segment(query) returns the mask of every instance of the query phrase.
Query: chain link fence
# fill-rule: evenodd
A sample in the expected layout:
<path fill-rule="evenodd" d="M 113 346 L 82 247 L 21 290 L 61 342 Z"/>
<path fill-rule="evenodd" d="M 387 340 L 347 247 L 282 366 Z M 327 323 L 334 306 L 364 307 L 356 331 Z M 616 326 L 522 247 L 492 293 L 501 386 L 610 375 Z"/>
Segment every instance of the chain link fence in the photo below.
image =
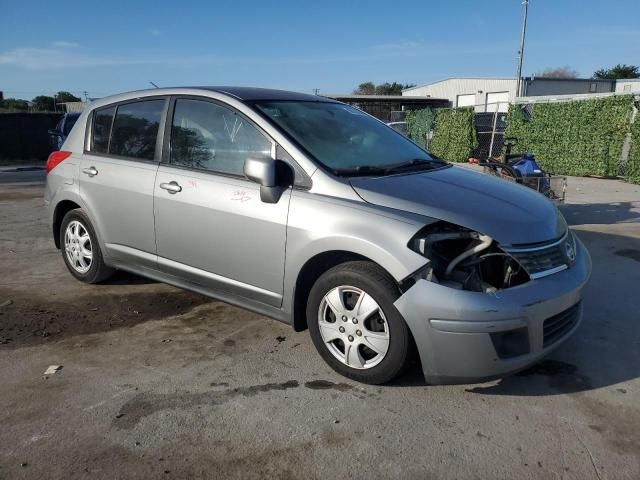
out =
<path fill-rule="evenodd" d="M 497 103 L 493 112 L 476 112 L 474 115 L 474 121 L 478 144 L 476 148 L 472 150 L 471 156 L 479 160 L 484 161 L 490 158 L 496 158 L 500 156 L 503 149 L 507 124 L 507 112 L 501 110 L 506 106 L 508 110 L 508 104 L 503 104 Z"/>

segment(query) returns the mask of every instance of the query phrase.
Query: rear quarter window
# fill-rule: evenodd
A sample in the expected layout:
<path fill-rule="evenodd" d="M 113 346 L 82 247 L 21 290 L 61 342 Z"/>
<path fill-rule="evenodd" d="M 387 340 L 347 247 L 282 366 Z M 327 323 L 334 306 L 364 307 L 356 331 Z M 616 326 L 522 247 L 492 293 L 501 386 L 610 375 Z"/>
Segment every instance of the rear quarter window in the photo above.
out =
<path fill-rule="evenodd" d="M 113 118 L 116 110 L 115 106 L 105 108 L 96 110 L 94 114 L 93 130 L 92 134 L 91 151 L 98 153 L 107 153 L 108 149 L 109 141 Z"/>

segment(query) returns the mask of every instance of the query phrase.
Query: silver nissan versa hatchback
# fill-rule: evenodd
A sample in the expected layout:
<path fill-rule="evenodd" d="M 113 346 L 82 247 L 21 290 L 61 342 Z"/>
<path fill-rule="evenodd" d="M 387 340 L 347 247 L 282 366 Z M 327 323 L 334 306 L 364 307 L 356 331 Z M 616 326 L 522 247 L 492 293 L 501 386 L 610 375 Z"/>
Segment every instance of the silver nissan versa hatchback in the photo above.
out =
<path fill-rule="evenodd" d="M 46 200 L 55 243 L 73 277 L 90 284 L 103 281 L 119 268 L 238 305 L 292 325 L 297 332 L 308 328 L 318 353 L 335 371 L 358 381 L 377 384 L 391 380 L 405 367 L 415 344 L 427 383 L 461 383 L 501 376 L 527 367 L 555 349 L 577 329 L 582 317 L 581 294 L 591 272 L 590 256 L 553 204 L 535 191 L 438 160 L 396 131 L 354 107 L 321 97 L 268 89 L 215 87 L 159 89 L 122 94 L 93 102 L 80 117 L 60 151 L 52 153 L 47 162 Z"/>

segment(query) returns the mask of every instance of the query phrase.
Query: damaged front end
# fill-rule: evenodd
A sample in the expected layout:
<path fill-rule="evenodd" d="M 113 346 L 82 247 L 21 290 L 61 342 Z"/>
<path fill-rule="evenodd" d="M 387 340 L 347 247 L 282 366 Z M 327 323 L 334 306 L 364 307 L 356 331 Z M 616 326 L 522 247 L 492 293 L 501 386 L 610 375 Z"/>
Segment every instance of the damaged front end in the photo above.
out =
<path fill-rule="evenodd" d="M 499 248 L 492 237 L 443 221 L 429 225 L 418 232 L 409 242 L 409 248 L 426 257 L 430 261 L 409 279 L 411 283 L 423 279 L 455 289 L 489 293 L 523 284 L 530 280 L 529 274 L 513 256 Z"/>
<path fill-rule="evenodd" d="M 502 245 L 486 235 L 442 220 L 422 228 L 407 245 L 426 258 L 426 265 L 400 283 L 401 293 L 394 305 L 409 327 L 416 344 L 425 378 L 428 383 L 469 383 L 498 377 L 520 370 L 538 361 L 565 341 L 579 327 L 582 317 L 582 293 L 592 271 L 589 253 L 569 229 L 562 232 L 560 237 L 542 243 Z"/>

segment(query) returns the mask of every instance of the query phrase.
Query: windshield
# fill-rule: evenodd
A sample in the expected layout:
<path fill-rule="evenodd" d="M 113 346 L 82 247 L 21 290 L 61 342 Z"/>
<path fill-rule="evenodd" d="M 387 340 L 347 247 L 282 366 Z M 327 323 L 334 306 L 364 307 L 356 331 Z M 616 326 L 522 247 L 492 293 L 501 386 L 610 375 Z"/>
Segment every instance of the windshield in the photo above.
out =
<path fill-rule="evenodd" d="M 354 107 L 338 103 L 294 101 L 259 101 L 254 106 L 295 140 L 320 163 L 338 175 L 377 175 L 389 173 L 397 173 L 398 169 L 431 169 L 445 166 L 446 163 L 435 159 L 415 144 L 390 128 Z"/>

